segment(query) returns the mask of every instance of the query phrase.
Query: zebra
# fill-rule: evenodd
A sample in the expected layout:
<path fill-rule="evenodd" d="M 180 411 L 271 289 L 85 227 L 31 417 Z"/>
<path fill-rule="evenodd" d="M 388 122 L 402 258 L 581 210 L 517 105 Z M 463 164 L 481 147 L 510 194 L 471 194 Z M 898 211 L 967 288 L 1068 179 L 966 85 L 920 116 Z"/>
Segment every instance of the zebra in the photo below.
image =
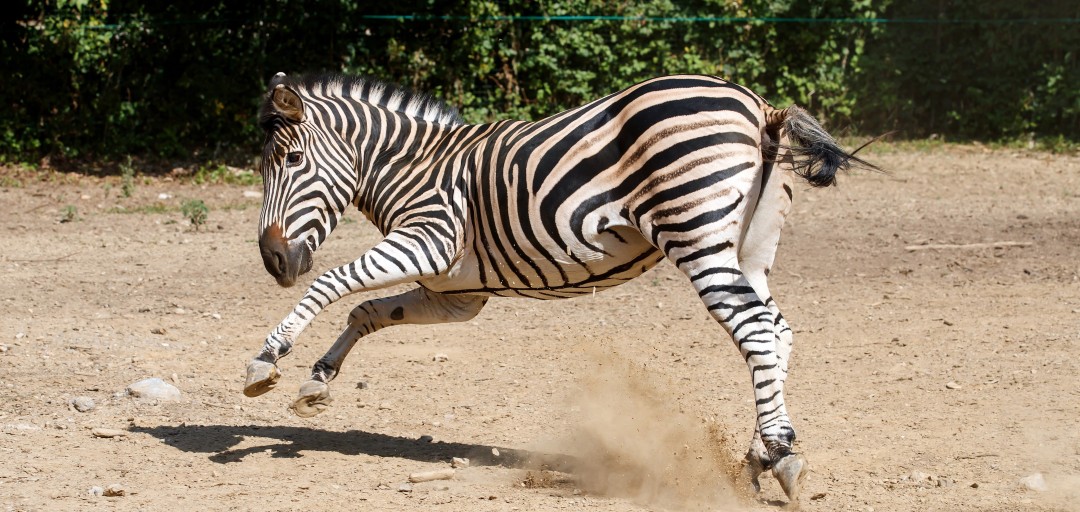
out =
<path fill-rule="evenodd" d="M 759 475 L 770 469 L 795 507 L 809 463 L 791 449 L 796 435 L 785 406 L 784 391 L 793 334 L 768 290 L 767 280 L 786 215 L 791 208 L 793 175 L 820 187 L 832 185 L 839 169 L 874 166 L 842 149 L 812 116 L 796 105 L 779 110 L 745 87 L 714 76 L 680 75 L 650 79 L 590 103 L 535 122 L 511 121 L 467 125 L 455 109 L 428 95 L 368 77 L 328 74 L 293 77 L 280 73 L 272 77 L 258 117 L 265 134 L 261 164 L 265 192 L 259 219 L 259 248 L 265 269 L 285 288 L 313 267 L 313 256 L 351 205 L 363 213 L 385 237 L 354 261 L 327 271 L 313 281 L 300 302 L 266 338 L 263 348 L 247 367 L 244 394 L 254 398 L 274 388 L 281 375 L 275 363 L 290 352 L 295 340 L 322 310 L 350 293 L 412 283 L 420 285 L 398 295 L 367 300 L 351 310 L 345 330 L 313 368 L 290 408 L 299 417 L 312 417 L 330 406 L 329 385 L 359 338 L 391 325 L 460 322 L 474 318 L 490 297 L 567 298 L 590 294 L 632 280 L 667 258 L 687 276 L 711 315 L 732 337 L 751 373 L 757 423 L 742 473 L 756 493 Z"/>

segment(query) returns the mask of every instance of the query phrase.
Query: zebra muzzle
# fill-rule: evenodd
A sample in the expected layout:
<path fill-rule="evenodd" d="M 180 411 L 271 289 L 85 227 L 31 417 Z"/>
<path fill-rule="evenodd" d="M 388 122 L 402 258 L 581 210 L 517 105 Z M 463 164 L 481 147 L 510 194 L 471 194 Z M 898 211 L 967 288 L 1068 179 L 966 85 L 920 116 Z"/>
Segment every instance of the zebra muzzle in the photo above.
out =
<path fill-rule="evenodd" d="M 311 251 L 307 243 L 290 243 L 282 236 L 280 227 L 273 225 L 263 231 L 259 241 L 260 253 L 267 272 L 274 277 L 280 286 L 289 287 L 295 284 L 298 276 L 309 271 L 312 267 L 313 261 Z"/>

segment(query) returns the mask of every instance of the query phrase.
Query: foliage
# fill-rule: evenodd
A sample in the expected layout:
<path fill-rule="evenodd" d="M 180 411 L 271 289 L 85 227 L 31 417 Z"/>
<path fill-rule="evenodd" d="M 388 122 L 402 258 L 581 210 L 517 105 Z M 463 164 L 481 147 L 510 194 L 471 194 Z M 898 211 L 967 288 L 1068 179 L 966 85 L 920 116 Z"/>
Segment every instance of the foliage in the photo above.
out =
<path fill-rule="evenodd" d="M 185 201 L 181 206 L 181 212 L 184 217 L 188 219 L 196 231 L 207 222 L 209 210 L 204 201 L 197 199 Z"/>
<path fill-rule="evenodd" d="M 1037 137 L 1055 140 L 1068 137 L 1075 141 L 1080 130 L 1080 31 L 1076 22 L 1080 15 L 1080 4 L 1070 0 L 1047 0 L 1035 3 L 1000 0 L 910 0 L 893 2 L 885 13 L 888 18 L 915 22 L 888 26 L 868 47 L 865 70 L 852 85 L 859 102 L 863 129 L 875 130 L 898 129 L 911 138 L 936 134 L 953 138 L 995 140 Z M 1063 18 L 1072 18 L 1072 23 L 1058 22 Z"/>
<path fill-rule="evenodd" d="M 131 197 L 134 192 L 135 184 L 134 179 L 135 173 L 135 169 L 132 163 L 132 159 L 129 155 L 123 164 L 120 165 L 121 179 L 121 193 L 122 197 L 127 198 Z"/>
<path fill-rule="evenodd" d="M 61 218 L 59 222 L 64 223 L 72 222 L 78 220 L 78 215 L 77 208 L 73 205 L 69 204 L 64 207 Z"/>
<path fill-rule="evenodd" d="M 120 0 L 15 0 L 0 23 L 0 63 L 7 73 L 0 86 L 7 114 L 0 118 L 0 161 L 35 161 L 43 155 L 114 159 L 129 154 L 168 159 L 192 159 L 209 165 L 202 179 L 230 179 L 210 162 L 247 162 L 261 138 L 254 116 L 268 79 L 276 72 L 343 71 L 370 74 L 430 92 L 456 106 L 471 123 L 509 118 L 536 119 L 598 98 L 649 77 L 669 73 L 710 73 L 742 83 L 780 106 L 795 102 L 826 118 L 832 126 L 852 126 L 871 133 L 895 128 L 912 137 L 935 133 L 952 138 L 1039 138 L 1075 140 L 1080 130 L 1080 35 L 1075 23 L 1016 23 L 1014 19 L 1077 19 L 1076 2 L 1053 0 L 1031 4 L 1000 0 L 912 1 L 876 0 L 400 0 L 385 8 L 357 0 L 330 0 L 314 4 L 297 0 L 140 2 Z M 857 22 L 878 18 L 909 21 L 900 23 Z"/>
<path fill-rule="evenodd" d="M 194 173 L 190 179 L 196 184 L 228 184 L 248 186 L 262 184 L 262 178 L 260 174 L 249 170 L 233 168 L 223 163 L 208 163 L 197 166 Z"/>

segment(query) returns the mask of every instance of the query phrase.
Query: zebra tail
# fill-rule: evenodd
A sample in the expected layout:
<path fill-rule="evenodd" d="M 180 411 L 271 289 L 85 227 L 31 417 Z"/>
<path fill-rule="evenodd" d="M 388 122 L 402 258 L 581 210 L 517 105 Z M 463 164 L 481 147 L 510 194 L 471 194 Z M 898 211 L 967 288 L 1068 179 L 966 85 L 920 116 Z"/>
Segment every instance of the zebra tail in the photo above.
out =
<path fill-rule="evenodd" d="M 835 139 L 822 127 L 818 121 L 803 109 L 794 105 L 782 110 L 777 110 L 766 107 L 766 119 L 767 129 L 779 128 L 781 123 L 791 143 L 787 145 L 776 143 L 776 150 L 786 151 L 793 157 L 791 162 L 795 173 L 807 180 L 812 186 L 819 187 L 834 185 L 836 181 L 836 175 L 839 170 L 847 170 L 853 167 L 876 171 L 881 171 L 878 167 L 854 155 L 880 137 L 872 139 L 850 153 L 841 148 Z"/>

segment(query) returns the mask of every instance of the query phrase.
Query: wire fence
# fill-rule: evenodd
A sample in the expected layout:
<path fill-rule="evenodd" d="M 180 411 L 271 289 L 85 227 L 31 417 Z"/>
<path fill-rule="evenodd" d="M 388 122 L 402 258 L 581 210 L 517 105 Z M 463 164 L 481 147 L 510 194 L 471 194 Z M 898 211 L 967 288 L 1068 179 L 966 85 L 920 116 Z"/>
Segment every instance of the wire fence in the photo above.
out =
<path fill-rule="evenodd" d="M 492 15 L 475 16 L 414 14 L 373 14 L 356 16 L 362 20 L 385 21 L 466 21 L 470 22 L 487 21 L 526 22 L 621 22 L 676 23 L 755 24 L 838 24 L 861 25 L 1080 25 L 1080 18 L 877 18 L 852 18 L 766 17 L 732 17 L 728 16 L 668 17 L 604 15 Z M 158 20 L 153 22 L 136 22 L 139 26 L 152 25 L 208 25 L 239 24 L 248 25 L 259 21 L 248 19 L 221 19 Z M 69 21 L 83 24 L 82 28 L 93 30 L 121 30 L 132 23 L 96 23 L 75 19 Z M 19 24 L 32 25 L 37 20 L 25 20 Z"/>

